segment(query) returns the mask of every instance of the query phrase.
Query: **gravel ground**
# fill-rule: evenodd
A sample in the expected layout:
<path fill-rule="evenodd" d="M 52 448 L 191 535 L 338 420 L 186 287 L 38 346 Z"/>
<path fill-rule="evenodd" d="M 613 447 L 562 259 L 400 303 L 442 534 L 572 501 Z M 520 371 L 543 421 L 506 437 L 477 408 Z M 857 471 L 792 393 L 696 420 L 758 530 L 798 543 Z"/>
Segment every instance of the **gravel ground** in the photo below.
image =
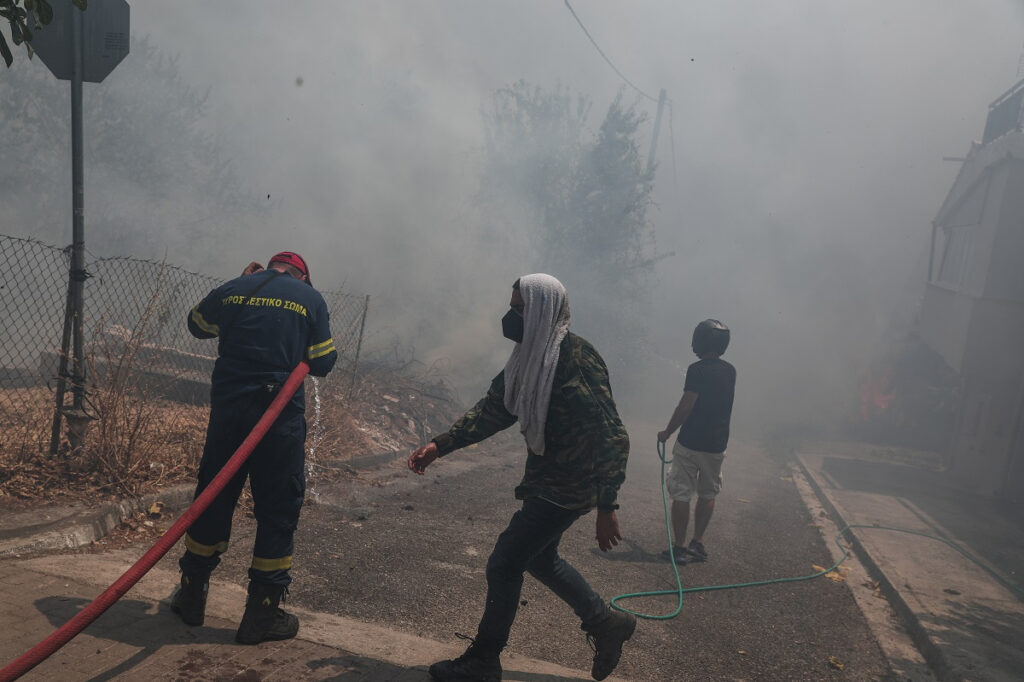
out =
<path fill-rule="evenodd" d="M 454 632 L 474 634 L 486 589 L 484 568 L 495 539 L 517 507 L 511 493 L 520 476 L 525 454 L 507 443 L 459 451 L 433 465 L 423 477 L 413 476 L 400 460 L 351 482 L 313 487 L 320 501 L 305 507 L 296 543 L 292 604 L 362 619 L 441 641 L 454 639 Z M 820 579 L 807 582 L 689 595 L 678 618 L 666 621 L 643 620 L 627 646 L 617 674 L 634 680 L 754 680 L 891 679 L 891 672 L 850 591 L 864 587 Z M 711 561 L 680 568 L 685 586 L 721 584 L 811 573 L 813 564 L 829 565 L 828 553 L 786 470 L 752 444 L 734 443 L 724 465 L 726 483 L 705 541 Z M 594 514 L 585 515 L 563 536 L 562 553 L 606 599 L 621 593 L 675 588 L 671 567 L 657 558 L 666 544 L 656 456 L 635 451 L 621 496 L 620 525 L 627 539 L 612 552 L 602 555 L 594 540 Z M 592 654 L 570 609 L 528 576 L 508 647 L 521 654 L 588 671 Z M 225 556 L 217 578 L 244 581 L 255 524 L 239 512 L 231 551 Z M 629 607 L 653 613 L 670 613 L 675 607 L 674 596 L 630 601 Z"/>

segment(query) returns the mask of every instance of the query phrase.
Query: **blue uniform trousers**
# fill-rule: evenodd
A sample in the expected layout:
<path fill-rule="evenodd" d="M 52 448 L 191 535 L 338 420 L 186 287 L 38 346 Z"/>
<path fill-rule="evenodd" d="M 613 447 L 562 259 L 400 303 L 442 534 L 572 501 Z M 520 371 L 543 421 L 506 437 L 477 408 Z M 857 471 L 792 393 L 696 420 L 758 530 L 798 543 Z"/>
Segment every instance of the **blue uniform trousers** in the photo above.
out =
<path fill-rule="evenodd" d="M 292 565 L 293 540 L 305 492 L 304 466 L 306 426 L 304 413 L 287 410 L 280 416 L 243 466 L 211 504 L 189 529 L 185 537 L 186 551 L 178 565 L 186 575 L 208 576 L 220 562 L 220 556 L 228 547 L 233 513 L 246 478 L 250 480 L 257 530 L 249 576 L 251 581 L 286 586 L 291 582 L 289 571 Z M 227 405 L 214 406 L 211 410 L 203 456 L 199 468 L 196 498 L 205 489 L 249 434 L 272 400 L 273 391 L 261 390 Z"/>

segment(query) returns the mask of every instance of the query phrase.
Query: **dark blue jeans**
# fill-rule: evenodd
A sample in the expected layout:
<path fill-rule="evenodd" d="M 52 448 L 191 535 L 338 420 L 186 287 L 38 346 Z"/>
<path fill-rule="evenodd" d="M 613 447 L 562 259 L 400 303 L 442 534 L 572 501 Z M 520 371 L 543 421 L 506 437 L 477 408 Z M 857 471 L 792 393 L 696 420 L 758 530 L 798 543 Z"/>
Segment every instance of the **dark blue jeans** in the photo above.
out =
<path fill-rule="evenodd" d="M 587 630 L 608 616 L 609 607 L 576 570 L 557 553 L 562 534 L 586 511 L 568 510 L 541 499 L 533 498 L 525 500 L 521 509 L 514 514 L 506 530 L 501 533 L 487 563 L 486 573 L 488 588 L 485 610 L 479 625 L 476 641 L 482 647 L 498 652 L 505 646 L 519 604 L 524 572 L 528 572 L 568 604 L 582 622 L 583 629 Z"/>

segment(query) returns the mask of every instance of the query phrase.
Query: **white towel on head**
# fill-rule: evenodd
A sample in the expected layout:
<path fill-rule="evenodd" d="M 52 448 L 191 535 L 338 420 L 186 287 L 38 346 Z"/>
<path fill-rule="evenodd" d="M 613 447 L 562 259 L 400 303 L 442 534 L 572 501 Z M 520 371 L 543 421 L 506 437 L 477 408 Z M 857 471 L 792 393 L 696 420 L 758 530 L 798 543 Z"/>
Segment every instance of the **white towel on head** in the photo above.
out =
<path fill-rule="evenodd" d="M 524 333 L 522 342 L 516 344 L 505 367 L 505 382 L 504 405 L 509 412 L 518 417 L 520 428 L 530 450 L 537 455 L 543 455 L 545 450 L 544 434 L 548 409 L 561 343 L 568 332 L 570 321 L 569 303 L 566 291 L 560 281 L 550 275 L 539 273 L 520 277 L 519 289 L 524 301 Z"/>

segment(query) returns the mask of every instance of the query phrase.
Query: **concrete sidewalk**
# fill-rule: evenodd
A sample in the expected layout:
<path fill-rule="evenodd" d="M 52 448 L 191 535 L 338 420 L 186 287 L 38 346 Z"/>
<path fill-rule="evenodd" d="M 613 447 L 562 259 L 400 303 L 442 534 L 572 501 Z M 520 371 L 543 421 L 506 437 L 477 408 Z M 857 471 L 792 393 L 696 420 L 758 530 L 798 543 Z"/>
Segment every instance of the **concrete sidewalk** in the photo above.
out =
<path fill-rule="evenodd" d="M 434 661 L 459 655 L 464 647 L 454 643 L 444 644 L 353 619 L 289 608 L 300 617 L 300 635 L 293 640 L 244 647 L 234 643 L 234 633 L 243 610 L 245 595 L 243 587 L 213 580 L 204 627 L 192 628 L 183 625 L 166 605 L 179 577 L 167 569 L 154 568 L 123 598 L 72 641 L 21 679 L 30 680 L 318 680 L 360 680 L 418 682 L 430 680 L 425 668 Z M 0 561 L 0 659 L 0 666 L 8 664 L 65 623 L 123 573 L 137 557 L 126 551 L 99 554 L 51 555 Z M 506 653 L 502 659 L 506 680 L 549 682 L 589 679 L 589 674 Z"/>
<path fill-rule="evenodd" d="M 872 528 L 858 528 L 848 532 L 847 537 L 937 677 L 942 680 L 1021 680 L 1024 667 L 1024 594 L 1006 586 L 984 569 L 941 542 L 918 536 Z M 870 446 L 840 448 L 842 455 L 827 446 L 798 453 L 797 458 L 816 493 L 840 526 L 860 524 L 901 528 L 945 538 L 974 556 L 983 565 L 1020 589 L 1024 572 L 1024 528 L 992 509 L 992 501 L 953 491 L 939 473 L 924 468 L 891 462 L 875 456 Z"/>

